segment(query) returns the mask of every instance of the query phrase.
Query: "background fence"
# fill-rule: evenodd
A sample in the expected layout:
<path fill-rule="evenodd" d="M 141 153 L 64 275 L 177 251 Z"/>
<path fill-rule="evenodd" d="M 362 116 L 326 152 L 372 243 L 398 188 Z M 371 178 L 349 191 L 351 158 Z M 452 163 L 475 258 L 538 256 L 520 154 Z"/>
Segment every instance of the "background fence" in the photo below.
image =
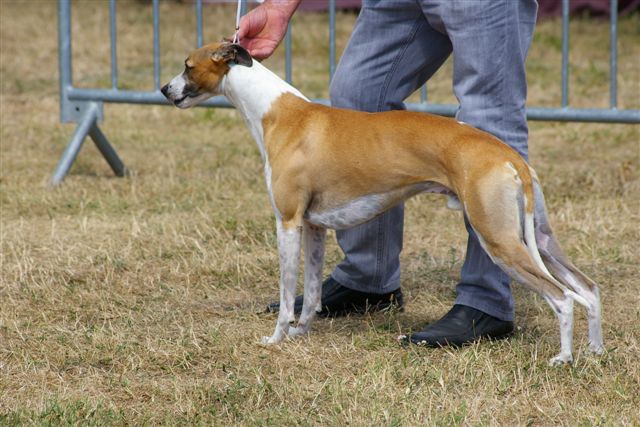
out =
<path fill-rule="evenodd" d="M 159 0 L 152 0 L 153 16 L 153 65 L 154 89 L 149 91 L 128 90 L 120 89 L 118 77 L 117 28 L 116 22 L 117 0 L 109 0 L 110 27 L 111 88 L 105 89 L 79 88 L 73 86 L 72 65 L 71 0 L 59 0 L 58 7 L 60 99 L 60 116 L 62 122 L 77 123 L 77 127 L 61 158 L 51 179 L 52 186 L 61 183 L 77 156 L 86 137 L 90 136 L 117 176 L 127 175 L 127 169 L 97 124 L 103 119 L 103 103 L 170 104 L 160 92 L 160 33 Z M 617 44 L 618 0 L 610 0 L 610 57 L 609 108 L 573 108 L 569 104 L 569 0 L 562 0 L 562 63 L 559 77 L 561 81 L 561 102 L 559 107 L 527 107 L 527 116 L 529 120 L 627 123 L 640 123 L 640 110 L 618 109 L 617 71 L 618 57 Z M 420 102 L 405 104 L 409 110 L 454 116 L 458 105 L 430 103 L 426 86 L 420 90 Z M 336 66 L 336 0 L 328 0 L 329 41 L 329 76 L 333 76 Z M 203 45 L 203 0 L 195 0 L 194 5 L 196 21 L 195 38 L 197 47 Z M 290 25 L 285 38 L 285 79 L 291 83 L 292 69 L 292 29 Z M 219 96 L 206 101 L 202 106 L 221 108 L 233 107 L 224 97 Z M 241 6 L 243 15 L 247 9 L 247 1 L 243 1 Z M 318 103 L 329 104 L 328 99 L 314 99 Z"/>

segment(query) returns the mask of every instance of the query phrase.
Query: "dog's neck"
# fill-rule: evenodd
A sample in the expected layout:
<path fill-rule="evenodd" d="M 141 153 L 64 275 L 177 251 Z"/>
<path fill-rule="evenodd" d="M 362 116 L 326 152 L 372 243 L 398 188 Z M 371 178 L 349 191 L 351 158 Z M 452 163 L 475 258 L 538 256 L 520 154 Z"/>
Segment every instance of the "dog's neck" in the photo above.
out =
<path fill-rule="evenodd" d="M 260 150 L 262 157 L 265 158 L 264 137 L 262 125 L 262 118 L 270 109 L 275 100 L 285 93 L 291 93 L 307 101 L 309 100 L 294 87 L 290 85 L 254 59 L 252 66 L 233 65 L 224 78 L 222 92 L 236 108 L 243 117 Z"/>

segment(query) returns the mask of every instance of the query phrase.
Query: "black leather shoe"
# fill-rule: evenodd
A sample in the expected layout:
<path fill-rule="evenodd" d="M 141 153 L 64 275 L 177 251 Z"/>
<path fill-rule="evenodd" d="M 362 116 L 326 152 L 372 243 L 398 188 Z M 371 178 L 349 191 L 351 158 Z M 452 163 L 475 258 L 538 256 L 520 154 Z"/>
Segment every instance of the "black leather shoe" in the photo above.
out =
<path fill-rule="evenodd" d="M 331 316 L 343 316 L 349 314 L 360 314 L 368 312 L 379 311 L 392 308 L 403 310 L 403 297 L 401 289 L 385 294 L 378 294 L 366 293 L 352 290 L 341 285 L 330 276 L 322 284 L 322 293 L 321 297 L 322 305 L 322 310 L 317 314 L 324 317 Z M 298 314 L 301 312 L 303 303 L 303 296 L 301 295 L 296 297 L 294 305 L 294 313 Z M 280 307 L 280 302 L 272 302 L 267 307 L 266 312 L 274 313 L 279 311 Z"/>
<path fill-rule="evenodd" d="M 439 320 L 425 327 L 422 331 L 406 336 L 399 336 L 400 341 L 405 344 L 409 343 L 431 347 L 452 346 L 456 347 L 485 338 L 497 340 L 505 338 L 511 335 L 514 329 L 514 324 L 510 321 L 503 321 L 471 307 L 456 304 L 448 313 Z"/>

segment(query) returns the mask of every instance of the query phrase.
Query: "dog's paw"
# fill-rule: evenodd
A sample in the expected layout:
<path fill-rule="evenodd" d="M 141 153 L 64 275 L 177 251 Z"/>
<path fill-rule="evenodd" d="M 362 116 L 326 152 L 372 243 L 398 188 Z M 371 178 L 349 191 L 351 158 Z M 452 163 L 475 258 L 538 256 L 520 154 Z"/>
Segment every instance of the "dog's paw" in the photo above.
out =
<path fill-rule="evenodd" d="M 261 340 L 261 344 L 264 345 L 273 345 L 277 344 L 282 340 L 278 340 L 276 337 L 272 336 L 263 336 Z"/>
<path fill-rule="evenodd" d="M 571 354 L 566 354 L 560 353 L 554 357 L 549 360 L 549 366 L 555 367 L 556 366 L 564 365 L 565 364 L 572 363 L 573 359 L 573 358 Z"/>
<path fill-rule="evenodd" d="M 302 326 L 297 326 L 299 327 L 290 327 L 289 332 L 288 334 L 290 338 L 293 338 L 308 334 L 310 330 L 306 327 Z"/>
<path fill-rule="evenodd" d="M 597 355 L 601 355 L 603 354 L 605 350 L 603 345 L 601 344 L 589 344 L 587 351 L 590 354 Z"/>

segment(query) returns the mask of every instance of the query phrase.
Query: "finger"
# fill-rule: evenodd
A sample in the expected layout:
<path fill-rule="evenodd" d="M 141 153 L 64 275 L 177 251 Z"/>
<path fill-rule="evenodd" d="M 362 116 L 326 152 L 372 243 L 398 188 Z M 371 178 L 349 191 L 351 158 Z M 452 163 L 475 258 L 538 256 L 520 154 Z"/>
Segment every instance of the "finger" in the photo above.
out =
<path fill-rule="evenodd" d="M 241 39 L 245 37 L 247 37 L 246 36 L 248 32 L 248 26 L 244 16 L 243 17 L 240 21 L 239 26 L 237 30 L 237 34 Z"/>
<path fill-rule="evenodd" d="M 253 57 L 259 60 L 262 60 L 268 58 L 273 53 L 273 49 L 272 49 L 268 47 L 256 47 L 252 48 L 247 49 L 251 55 Z"/>
<path fill-rule="evenodd" d="M 265 13 L 262 10 L 261 12 L 260 7 L 253 10 L 241 18 L 239 25 L 238 35 L 242 38 L 245 37 L 252 37 L 260 33 L 264 28 L 266 24 L 267 18 Z"/>

